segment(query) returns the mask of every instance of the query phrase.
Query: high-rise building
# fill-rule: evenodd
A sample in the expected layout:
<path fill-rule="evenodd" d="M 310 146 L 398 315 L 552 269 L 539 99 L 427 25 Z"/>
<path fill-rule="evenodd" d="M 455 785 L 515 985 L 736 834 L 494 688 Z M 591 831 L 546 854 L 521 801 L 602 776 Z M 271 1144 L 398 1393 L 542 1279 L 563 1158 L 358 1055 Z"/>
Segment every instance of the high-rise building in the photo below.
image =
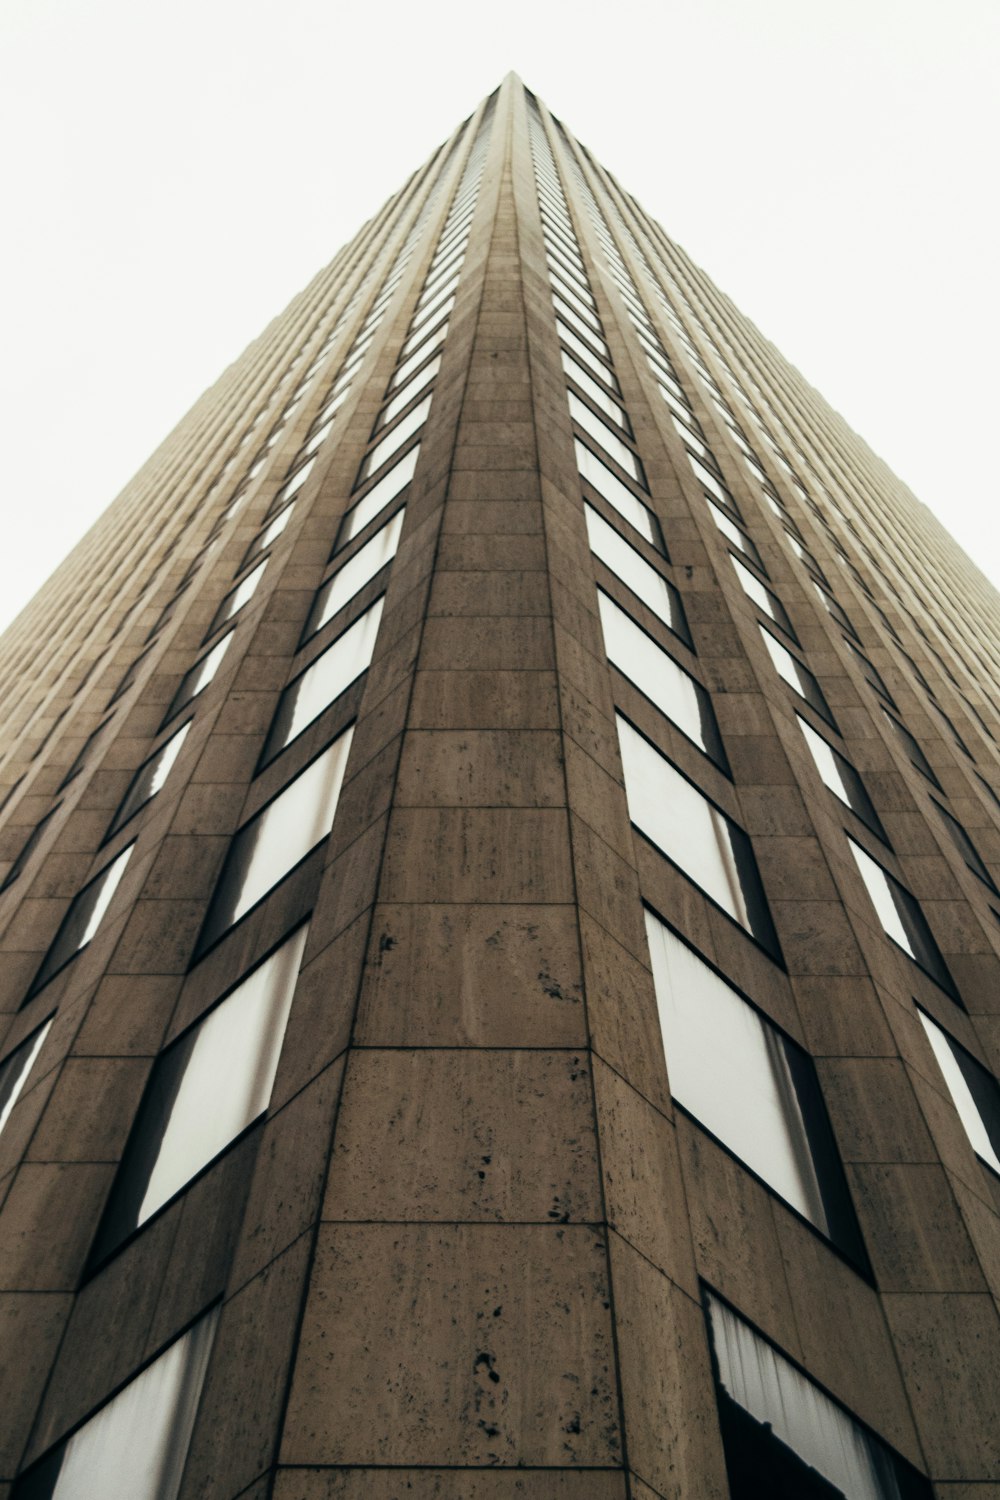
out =
<path fill-rule="evenodd" d="M 848 1496 L 852 1500 L 990 1500 L 1000 1493 L 1000 808 L 997 596 L 938 523 L 535 97 L 509 77 L 203 397 L 5 635 L 0 650 L 4 719 L 0 918 L 0 1494 L 13 1500 L 697 1500 Z"/>

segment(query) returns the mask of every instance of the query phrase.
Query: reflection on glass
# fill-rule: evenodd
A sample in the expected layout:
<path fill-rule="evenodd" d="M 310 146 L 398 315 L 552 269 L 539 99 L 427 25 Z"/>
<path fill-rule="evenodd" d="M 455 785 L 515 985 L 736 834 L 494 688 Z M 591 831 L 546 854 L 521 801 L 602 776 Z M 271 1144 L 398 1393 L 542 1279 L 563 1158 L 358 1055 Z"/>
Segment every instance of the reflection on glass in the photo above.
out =
<path fill-rule="evenodd" d="M 306 639 L 325 625 L 394 557 L 397 550 L 405 513 L 405 505 L 334 574 L 324 583 L 318 592 L 305 627 L 303 638 Z"/>
<path fill-rule="evenodd" d="M 711 500 L 706 498 L 710 515 L 721 533 L 749 559 L 762 572 L 767 574 L 756 546 L 734 521 Z"/>
<path fill-rule="evenodd" d="M 435 317 L 430 318 L 419 327 L 412 331 L 402 347 L 400 353 L 400 359 L 406 359 L 431 332 L 433 326 L 438 320 L 443 321 L 449 317 L 454 305 L 455 297 L 451 296 L 436 310 Z"/>
<path fill-rule="evenodd" d="M 392 469 L 387 473 L 348 510 L 339 529 L 335 552 L 361 532 L 369 522 L 400 494 L 413 478 L 420 449 L 419 442 L 406 453 Z"/>
<path fill-rule="evenodd" d="M 575 438 L 574 445 L 579 474 L 627 521 L 645 538 L 660 550 L 659 528 L 652 514 L 641 500 L 609 470 L 591 450 Z"/>
<path fill-rule="evenodd" d="M 952 998 L 958 1000 L 953 980 L 922 912 L 912 895 L 848 835 L 849 846 L 885 933 L 940 984 Z"/>
<path fill-rule="evenodd" d="M 554 308 L 558 319 L 565 323 L 585 340 L 588 339 L 598 347 L 599 351 L 607 356 L 607 349 L 603 339 L 586 323 L 579 316 L 566 300 L 560 296 L 557 290 L 553 287 L 553 298 Z"/>
<path fill-rule="evenodd" d="M 448 327 L 446 323 L 442 328 L 407 360 L 398 366 L 389 384 L 389 390 L 395 390 L 406 383 L 412 373 L 426 360 L 433 350 L 441 348 L 448 331 Z"/>
<path fill-rule="evenodd" d="M 279 512 L 257 536 L 251 544 L 244 560 L 244 564 L 267 549 L 283 532 L 289 523 L 295 508 L 296 503 L 292 502 Z"/>
<path fill-rule="evenodd" d="M 219 668 L 233 637 L 231 630 L 206 653 L 182 679 L 164 719 L 164 724 L 183 707 L 197 696 L 211 683 Z"/>
<path fill-rule="evenodd" d="M 332 826 L 353 732 L 352 725 L 262 810 L 234 835 L 196 949 L 201 953 L 280 882 L 314 847 L 327 837 Z"/>
<path fill-rule="evenodd" d="M 624 411 L 600 384 L 588 374 L 581 364 L 563 349 L 561 355 L 564 371 L 610 419 L 622 428 L 627 430 L 628 424 Z"/>
<path fill-rule="evenodd" d="M 805 1052 L 769 1023 L 648 909 L 646 928 L 672 1097 L 776 1192 L 846 1252 L 864 1261 L 858 1228 L 812 1061 Z"/>
<path fill-rule="evenodd" d="M 179 754 L 189 730 L 191 721 L 187 722 L 151 757 L 139 768 L 108 830 L 109 835 L 122 826 L 162 788 Z"/>
<path fill-rule="evenodd" d="M 710 1292 L 707 1309 L 718 1373 L 718 1397 L 731 1500 L 756 1500 L 763 1495 L 795 1496 L 797 1500 L 835 1500 L 931 1500 L 931 1488 L 925 1479 L 835 1402 Z"/>
<path fill-rule="evenodd" d="M 574 355 L 615 391 L 620 392 L 617 380 L 609 369 L 588 346 L 581 341 L 568 327 L 557 319 L 557 331 L 562 342 L 573 351 Z"/>
<path fill-rule="evenodd" d="M 16 1493 L 19 1500 L 177 1500 L 218 1318 L 217 1307 L 201 1318 L 70 1437 L 53 1450 L 18 1482 Z"/>
<path fill-rule="evenodd" d="M 773 665 L 779 676 L 822 717 L 833 725 L 832 716 L 818 683 L 812 673 L 767 630 L 760 625 L 761 635 Z"/>
<path fill-rule="evenodd" d="M 685 671 L 603 591 L 598 589 L 598 602 L 608 660 L 616 667 L 700 749 L 725 770 L 727 765 L 710 698 L 701 685 Z"/>
<path fill-rule="evenodd" d="M 86 886 L 75 897 L 32 985 L 31 994 L 35 993 L 59 970 L 91 941 L 98 929 L 124 873 L 134 845 L 129 845 Z"/>
<path fill-rule="evenodd" d="M 795 715 L 821 778 L 834 795 L 861 818 L 879 837 L 885 840 L 885 834 L 860 776 L 853 766 L 809 725 L 801 716 Z"/>
<path fill-rule="evenodd" d="M 280 699 L 264 749 L 263 762 L 269 760 L 292 741 L 348 688 L 370 665 L 384 603 L 383 595 L 285 689 Z"/>
<path fill-rule="evenodd" d="M 265 558 L 230 591 L 222 601 L 206 634 L 206 639 L 244 607 L 253 596 L 269 560 Z"/>
<path fill-rule="evenodd" d="M 992 1074 L 936 1024 L 925 1012 L 918 1008 L 918 1014 L 933 1050 L 947 1087 L 974 1151 L 996 1172 L 1000 1174 L 1000 1085 Z"/>
<path fill-rule="evenodd" d="M 378 426 L 382 427 L 393 421 L 400 411 L 414 399 L 434 378 L 440 369 L 441 355 L 439 354 L 426 365 L 383 409 L 378 420 Z"/>
<path fill-rule="evenodd" d="M 567 391 L 570 415 L 627 474 L 639 483 L 643 482 L 641 466 L 634 452 L 571 391 Z"/>
<path fill-rule="evenodd" d="M 91 1256 L 95 1266 L 179 1192 L 254 1121 L 267 1110 L 308 929 L 304 924 L 202 1019 L 165 1050 L 157 1060 L 127 1145 Z"/>
<path fill-rule="evenodd" d="M 410 436 L 420 428 L 427 418 L 433 395 L 431 392 L 389 432 L 366 456 L 362 463 L 359 473 L 359 482 L 384 464 Z"/>
<path fill-rule="evenodd" d="M 688 453 L 688 459 L 692 469 L 702 485 L 706 489 L 722 504 L 738 514 L 738 509 L 731 495 L 718 477 L 693 454 Z"/>
<path fill-rule="evenodd" d="M 270 511 L 276 511 L 295 495 L 304 486 L 314 467 L 315 461 L 314 457 L 304 464 L 283 486 L 276 496 L 270 507 Z"/>
<path fill-rule="evenodd" d="M 1 1134 L 18 1099 L 23 1091 L 35 1061 L 41 1049 L 52 1023 L 52 1016 L 0 1063 L 0 1132 Z"/>
<path fill-rule="evenodd" d="M 617 721 L 629 815 L 634 825 L 730 916 L 756 938 L 770 953 L 778 955 L 777 941 L 748 836 L 674 768 L 672 764 L 618 714 Z"/>
<path fill-rule="evenodd" d="M 761 581 L 732 554 L 730 555 L 737 577 L 744 591 L 751 600 L 794 640 L 797 639 L 790 620 L 782 603 Z"/>
<path fill-rule="evenodd" d="M 650 564 L 591 506 L 585 502 L 584 511 L 588 537 L 592 551 L 641 601 L 687 644 L 691 642 L 679 594 L 672 584 Z"/>

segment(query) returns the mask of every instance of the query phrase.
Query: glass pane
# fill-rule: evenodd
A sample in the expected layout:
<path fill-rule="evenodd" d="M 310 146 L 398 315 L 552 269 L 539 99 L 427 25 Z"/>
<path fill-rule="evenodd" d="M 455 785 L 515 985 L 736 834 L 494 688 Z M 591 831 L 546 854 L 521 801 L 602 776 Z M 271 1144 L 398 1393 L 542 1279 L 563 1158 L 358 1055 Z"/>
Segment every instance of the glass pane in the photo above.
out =
<path fill-rule="evenodd" d="M 285 689 L 280 699 L 265 746 L 263 760 L 269 760 L 292 741 L 348 688 L 370 665 L 384 603 L 383 595 Z"/>
<path fill-rule="evenodd" d="M 831 1239 L 836 1237 L 845 1209 L 850 1224 L 854 1218 L 839 1161 L 829 1155 L 830 1130 L 811 1060 L 771 1025 L 648 909 L 645 922 L 672 1096 L 792 1206 Z M 818 1111 L 823 1118 L 829 1140 L 813 1141 L 809 1123 Z M 803 1079 L 809 1098 L 808 1113 L 804 1112 L 798 1088 Z M 833 1198 L 837 1209 L 830 1213 L 827 1200 Z"/>
<path fill-rule="evenodd" d="M 884 831 L 859 774 L 851 764 L 832 747 L 800 716 L 795 715 L 821 778 L 826 786 L 849 808 L 880 836 L 884 839 Z"/>
<path fill-rule="evenodd" d="M 255 905 L 329 834 L 333 822 L 353 732 L 352 725 L 260 812 L 234 835 L 198 945 L 199 953 Z"/>
<path fill-rule="evenodd" d="M 221 603 L 206 635 L 210 636 L 223 624 L 233 617 L 253 596 L 270 559 L 265 558 L 232 590 L 228 593 Z"/>
<path fill-rule="evenodd" d="M 617 718 L 630 820 L 700 888 L 772 953 L 777 953 L 777 941 L 759 879 L 755 860 L 746 834 L 709 801 L 621 716 Z"/>
<path fill-rule="evenodd" d="M 818 713 L 829 722 L 834 722 L 815 677 L 769 632 L 760 626 L 763 640 L 778 675 Z"/>
<path fill-rule="evenodd" d="M 585 344 L 563 323 L 557 319 L 557 331 L 562 342 L 573 351 L 577 358 L 589 367 L 601 379 L 610 385 L 615 391 L 619 390 L 617 380 L 608 368 L 589 347 Z"/>
<path fill-rule="evenodd" d="M 402 507 L 391 520 L 365 544 L 319 590 L 304 631 L 305 639 L 325 625 L 394 557 L 397 550 L 406 508 Z"/>
<path fill-rule="evenodd" d="M 219 668 L 233 637 L 231 630 L 204 656 L 195 665 L 183 678 L 168 711 L 168 719 L 199 694 L 211 683 Z"/>
<path fill-rule="evenodd" d="M 729 554 L 739 581 L 748 597 L 781 628 L 787 632 L 793 640 L 797 639 L 789 618 L 781 601 L 747 568 L 735 556 Z"/>
<path fill-rule="evenodd" d="M 410 376 L 431 353 L 435 349 L 440 348 L 448 331 L 446 323 L 425 346 L 421 346 L 410 358 L 398 366 L 389 384 L 389 389 L 394 390 L 406 382 Z"/>
<path fill-rule="evenodd" d="M 964 827 L 949 813 L 935 801 L 934 804 L 955 846 L 963 860 L 971 871 L 992 890 L 996 889 L 989 872 Z"/>
<path fill-rule="evenodd" d="M 561 320 L 585 339 L 589 339 L 597 348 L 599 352 L 608 357 L 608 350 L 603 340 L 588 324 L 583 321 L 565 299 L 561 298 L 553 288 L 553 302 L 557 318 Z"/>
<path fill-rule="evenodd" d="M 380 415 L 378 425 L 382 427 L 393 421 L 400 411 L 419 394 L 422 389 L 433 380 L 440 368 L 442 356 L 438 355 L 427 364 L 414 379 L 405 386 L 384 408 Z"/>
<path fill-rule="evenodd" d="M 571 418 L 593 437 L 600 447 L 636 481 L 642 484 L 642 471 L 637 457 L 629 447 L 572 392 L 567 391 Z"/>
<path fill-rule="evenodd" d="M 431 404 L 433 393 L 429 394 L 382 439 L 368 454 L 363 461 L 359 475 L 359 480 L 377 470 L 414 433 L 425 423 Z"/>
<path fill-rule="evenodd" d="M 304 924 L 201 1020 L 161 1054 L 155 1065 L 122 1160 L 90 1261 L 97 1264 L 179 1192 L 267 1109 L 308 929 Z"/>
<path fill-rule="evenodd" d="M 761 1450 L 751 1479 L 741 1464 L 733 1477 L 750 1481 L 750 1487 L 738 1491 L 742 1495 L 773 1493 L 767 1467 L 768 1449 L 773 1442 L 797 1455 L 808 1468 L 821 1474 L 844 1500 L 911 1500 L 930 1495 L 930 1488 L 879 1441 L 710 1293 L 707 1304 L 720 1386 L 729 1399 L 761 1425 Z M 726 1458 L 732 1466 L 735 1458 L 730 1448 Z M 784 1495 L 794 1491 L 783 1486 Z"/>
<path fill-rule="evenodd" d="M 612 421 L 627 431 L 628 425 L 624 411 L 602 386 L 588 374 L 582 366 L 563 349 L 561 356 L 564 371 Z"/>
<path fill-rule="evenodd" d="M 934 785 L 941 787 L 919 743 L 906 727 L 890 713 L 883 708 L 884 716 L 900 739 L 912 764 Z"/>
<path fill-rule="evenodd" d="M 52 1023 L 51 1017 L 8 1056 L 0 1065 L 0 1132 L 1 1134 L 18 1099 L 23 1091 Z"/>
<path fill-rule="evenodd" d="M 178 1494 L 218 1318 L 218 1309 L 210 1311 L 17 1484 L 19 1500 L 169 1500 Z"/>
<path fill-rule="evenodd" d="M 716 475 L 694 455 L 688 453 L 688 459 L 692 469 L 702 485 L 719 501 L 733 511 L 738 514 L 738 508 L 729 492 Z"/>
<path fill-rule="evenodd" d="M 684 670 L 602 590 L 598 590 L 598 602 L 608 659 L 616 667 L 700 749 L 722 767 L 727 766 L 710 698 L 703 688 Z"/>
<path fill-rule="evenodd" d="M 654 545 L 661 549 L 658 526 L 652 514 L 640 499 L 609 470 L 591 450 L 575 438 L 574 445 L 579 472 L 610 505 L 644 537 Z"/>
<path fill-rule="evenodd" d="M 974 1151 L 996 1171 L 1000 1171 L 1000 1084 L 918 1007 L 918 1014 L 932 1047 L 947 1087 Z M 982 1074 L 976 1081 L 978 1085 L 974 1094 L 968 1079 Z M 982 1111 L 977 1101 L 977 1093 L 987 1107 Z"/>
<path fill-rule="evenodd" d="M 304 485 L 312 473 L 315 463 L 315 459 L 309 459 L 287 482 L 278 493 L 270 508 L 273 512 L 291 499 Z"/>
<path fill-rule="evenodd" d="M 415 471 L 420 447 L 419 442 L 403 456 L 396 465 L 375 484 L 346 514 L 338 535 L 337 548 L 342 547 L 354 537 L 409 484 Z"/>
<path fill-rule="evenodd" d="M 679 594 L 672 584 L 650 564 L 591 506 L 585 502 L 584 511 L 589 542 L 593 552 L 640 600 L 686 643 L 690 645 L 690 638 Z"/>
<path fill-rule="evenodd" d="M 296 508 L 293 501 L 275 516 L 253 541 L 248 549 L 246 561 L 264 551 L 281 535 L 288 525 Z"/>
<path fill-rule="evenodd" d="M 39 988 L 92 940 L 100 925 L 124 873 L 134 845 L 130 845 L 75 897 L 55 939 L 33 983 L 31 993 L 35 993 Z"/>
<path fill-rule="evenodd" d="M 957 998 L 952 979 L 920 908 L 914 898 L 852 839 L 848 838 L 849 846 L 885 933 L 936 980 L 953 998 Z"/>
<path fill-rule="evenodd" d="M 109 834 L 120 827 L 162 788 L 179 754 L 190 727 L 190 720 L 140 767 L 109 829 Z"/>

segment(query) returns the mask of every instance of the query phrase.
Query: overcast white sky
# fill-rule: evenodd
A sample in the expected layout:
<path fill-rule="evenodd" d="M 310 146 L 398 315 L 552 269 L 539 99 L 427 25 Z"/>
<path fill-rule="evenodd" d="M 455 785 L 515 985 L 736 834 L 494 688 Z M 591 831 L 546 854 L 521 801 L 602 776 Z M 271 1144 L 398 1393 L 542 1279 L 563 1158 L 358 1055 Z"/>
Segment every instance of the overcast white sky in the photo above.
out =
<path fill-rule="evenodd" d="M 0 626 L 7 623 L 200 393 L 509 69 L 516 70 L 947 524 L 995 582 L 1000 582 L 998 484 L 984 457 L 994 438 L 1000 334 L 998 181 L 1000 9 L 995 0 L 717 0 L 556 4 L 541 0 L 432 0 L 349 5 L 289 0 L 6 0 L 0 13 L 0 187 L 7 225 L 0 238 L 0 407 L 3 435 Z"/>

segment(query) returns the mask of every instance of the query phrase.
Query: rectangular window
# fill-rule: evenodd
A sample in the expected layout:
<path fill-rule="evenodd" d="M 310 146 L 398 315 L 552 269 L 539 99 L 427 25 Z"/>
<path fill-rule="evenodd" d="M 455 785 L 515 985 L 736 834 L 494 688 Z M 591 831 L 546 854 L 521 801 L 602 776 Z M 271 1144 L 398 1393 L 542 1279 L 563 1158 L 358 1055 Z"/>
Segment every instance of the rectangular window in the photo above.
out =
<path fill-rule="evenodd" d="M 440 349 L 447 333 L 447 325 L 444 325 L 432 340 L 428 340 L 427 344 L 421 347 L 408 359 L 398 366 L 391 379 L 389 385 L 390 390 L 398 390 L 431 354 L 435 350 Z"/>
<path fill-rule="evenodd" d="M 951 839 L 967 867 L 992 891 L 996 894 L 996 887 L 986 866 L 965 829 L 952 815 L 937 803 L 935 799 L 931 799 L 948 832 Z"/>
<path fill-rule="evenodd" d="M 412 331 L 401 348 L 399 357 L 401 361 L 405 360 L 426 340 L 439 341 L 443 336 L 445 330 L 438 328 L 438 324 L 445 324 L 451 312 L 454 298 L 442 306 L 437 317 L 430 319 L 428 323 Z"/>
<path fill-rule="evenodd" d="M 51 1026 L 53 1017 L 49 1017 L 45 1022 L 0 1063 L 0 1135 L 3 1130 L 18 1100 L 25 1088 L 33 1066 L 40 1052 Z"/>
<path fill-rule="evenodd" d="M 952 978 L 920 907 L 912 895 L 848 835 L 849 846 L 885 934 L 937 982 L 957 1003 L 961 1004 Z"/>
<path fill-rule="evenodd" d="M 271 801 L 234 834 L 195 952 L 201 954 L 277 885 L 331 832 L 353 733 L 353 725 L 342 733 Z"/>
<path fill-rule="evenodd" d="M 845 636 L 843 638 L 853 658 L 871 687 L 890 705 L 894 707 L 893 700 L 876 668 L 862 652 Z"/>
<path fill-rule="evenodd" d="M 725 512 L 710 499 L 705 499 L 712 519 L 719 530 L 760 572 L 767 576 L 767 571 L 754 542 L 750 538 Z"/>
<path fill-rule="evenodd" d="M 240 565 L 241 569 L 246 566 L 268 548 L 283 532 L 289 524 L 295 509 L 294 500 L 275 516 L 258 534 L 250 544 Z"/>
<path fill-rule="evenodd" d="M 690 647 L 691 640 L 679 593 L 673 585 L 649 563 L 588 503 L 584 501 L 584 512 L 589 543 L 595 556 L 617 576 L 640 601 Z"/>
<path fill-rule="evenodd" d="M 780 957 L 777 939 L 747 833 L 732 822 L 619 714 L 617 720 L 629 814 L 634 825 L 691 880 L 725 912 L 748 931 L 772 956 Z"/>
<path fill-rule="evenodd" d="M 884 717 L 890 724 L 903 745 L 910 762 L 935 786 L 940 790 L 940 785 L 919 743 L 907 728 L 889 712 L 883 708 Z"/>
<path fill-rule="evenodd" d="M 221 602 L 206 633 L 206 640 L 216 633 L 219 628 L 238 613 L 253 596 L 269 561 L 265 558 L 230 591 Z"/>
<path fill-rule="evenodd" d="M 392 560 L 397 550 L 406 508 L 402 507 L 387 523 L 323 584 L 317 594 L 303 633 L 303 641 L 323 627 Z"/>
<path fill-rule="evenodd" d="M 992 1170 L 1000 1174 L 1000 1085 L 991 1073 L 918 1007 L 918 1014 L 934 1053 L 948 1090 L 974 1151 Z"/>
<path fill-rule="evenodd" d="M 357 535 L 390 503 L 403 491 L 413 478 L 421 445 L 417 444 L 405 453 L 402 458 L 347 511 L 339 529 L 335 551 L 340 549 Z"/>
<path fill-rule="evenodd" d="M 737 577 L 745 593 L 766 615 L 794 641 L 798 644 L 795 633 L 783 604 L 772 591 L 765 586 L 738 558 L 730 554 Z"/>
<path fill-rule="evenodd" d="M 313 471 L 315 459 L 311 459 L 301 466 L 282 487 L 269 508 L 271 512 L 276 511 L 296 495 L 303 487 Z"/>
<path fill-rule="evenodd" d="M 190 702 L 207 688 L 214 678 L 228 649 L 233 637 L 232 629 L 203 656 L 195 664 L 182 679 L 168 709 L 163 722 L 165 724 Z"/>
<path fill-rule="evenodd" d="M 265 764 L 290 743 L 368 669 L 371 661 L 384 603 L 383 595 L 287 686 L 282 694 L 265 744 L 261 763 Z"/>
<path fill-rule="evenodd" d="M 591 341 L 600 353 L 608 357 L 607 347 L 603 339 L 581 319 L 565 299 L 559 296 L 558 292 L 553 287 L 553 300 L 556 316 L 585 339 Z"/>
<path fill-rule="evenodd" d="M 702 485 L 717 501 L 738 515 L 739 511 L 731 495 L 718 476 L 714 473 L 694 455 L 690 453 L 687 456 L 692 469 Z"/>
<path fill-rule="evenodd" d="M 851 635 L 856 637 L 857 633 L 848 616 L 840 604 L 817 582 L 813 580 L 815 590 L 821 602 L 828 613 L 839 625 Z"/>
<path fill-rule="evenodd" d="M 432 402 L 433 393 L 430 393 L 404 417 L 390 431 L 364 458 L 359 472 L 358 483 L 381 467 L 425 422 Z"/>
<path fill-rule="evenodd" d="M 324 406 L 313 424 L 312 433 L 322 426 L 329 426 L 338 410 L 347 401 L 349 394 L 349 389 L 345 389 L 338 394 L 331 397 Z"/>
<path fill-rule="evenodd" d="M 53 943 L 47 953 L 29 991 L 29 999 L 41 989 L 47 982 L 89 944 L 98 930 L 124 873 L 134 845 L 129 845 L 74 897 Z"/>
<path fill-rule="evenodd" d="M 709 695 L 701 685 L 685 671 L 624 611 L 603 590 L 598 589 L 598 603 L 608 660 L 688 738 L 728 774 L 728 767 Z"/>
<path fill-rule="evenodd" d="M 589 375 L 585 369 L 563 349 L 561 356 L 564 371 L 600 410 L 627 433 L 630 425 L 623 410 L 601 385 Z"/>
<path fill-rule="evenodd" d="M 800 715 L 795 715 L 822 781 L 833 794 L 858 816 L 884 843 L 888 841 L 860 775 L 851 764 L 809 725 Z"/>
<path fill-rule="evenodd" d="M 180 752 L 191 725 L 190 719 L 157 751 L 145 761 L 136 773 L 119 808 L 110 824 L 106 837 L 110 837 L 144 806 L 163 786 Z"/>
<path fill-rule="evenodd" d="M 844 1409 L 713 1294 L 706 1293 L 706 1307 L 715 1361 L 718 1405 L 731 1500 L 759 1500 L 763 1496 L 802 1500 L 933 1500 L 928 1481 Z"/>
<path fill-rule="evenodd" d="M 616 378 L 608 366 L 564 324 L 557 319 L 557 332 L 561 341 L 575 356 L 580 361 L 590 369 L 616 393 L 620 395 L 620 388 Z"/>
<path fill-rule="evenodd" d="M 201 1318 L 81 1426 L 47 1454 L 14 1485 L 15 1500 L 82 1500 L 85 1496 L 107 1500 L 177 1500 L 218 1318 L 217 1307 Z"/>
<path fill-rule="evenodd" d="M 447 305 L 449 308 L 454 305 L 454 295 L 460 279 L 457 272 L 438 289 L 432 288 L 423 292 L 415 310 L 409 331 L 414 332 L 430 319 L 438 316 L 441 309 Z"/>
<path fill-rule="evenodd" d="M 425 365 L 415 377 L 403 387 L 393 399 L 389 401 L 380 414 L 377 425 L 381 428 L 392 422 L 395 418 L 437 375 L 441 364 L 441 355 L 439 354 Z"/>
<path fill-rule="evenodd" d="M 90 1257 L 90 1267 L 95 1267 L 171 1200 L 267 1110 L 308 929 L 304 924 L 214 1007 L 161 1053 L 156 1061 L 126 1147 Z"/>
<path fill-rule="evenodd" d="M 616 463 L 637 483 L 643 484 L 642 468 L 635 453 L 601 420 L 571 391 L 567 392 L 571 418 L 581 426 Z"/>
<path fill-rule="evenodd" d="M 601 461 L 593 452 L 576 438 L 574 444 L 579 473 L 636 531 L 660 550 L 662 549 L 658 522 L 642 501 L 620 480 Z"/>
<path fill-rule="evenodd" d="M 793 551 L 815 578 L 825 582 L 825 576 L 814 556 L 804 545 L 795 533 L 786 526 L 784 530 L 789 544 Z"/>
<path fill-rule="evenodd" d="M 759 625 L 762 638 L 775 669 L 784 682 L 823 718 L 835 728 L 834 720 L 816 678 L 797 658 L 764 627 Z"/>
<path fill-rule="evenodd" d="M 868 1269 L 860 1232 L 811 1057 L 769 1022 L 647 908 L 647 937 L 671 1091 L 675 1101 L 788 1203 L 857 1264 Z"/>

